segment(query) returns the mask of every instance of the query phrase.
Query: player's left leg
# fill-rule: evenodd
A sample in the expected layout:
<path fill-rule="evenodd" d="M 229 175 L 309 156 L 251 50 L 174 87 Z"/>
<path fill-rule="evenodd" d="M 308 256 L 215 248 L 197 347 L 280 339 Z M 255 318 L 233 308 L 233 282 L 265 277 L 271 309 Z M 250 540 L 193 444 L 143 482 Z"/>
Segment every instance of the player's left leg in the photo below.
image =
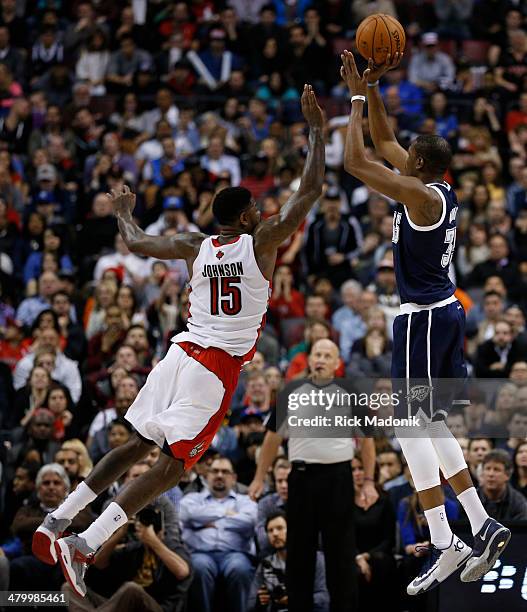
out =
<path fill-rule="evenodd" d="M 86 479 L 78 485 L 76 489 L 70 493 L 58 508 L 46 516 L 43 522 L 37 529 L 33 537 L 32 551 L 35 556 L 42 561 L 52 565 L 57 562 L 57 558 L 54 544 L 56 539 L 69 527 L 73 518 L 82 510 L 92 502 L 109 486 L 124 474 L 132 465 L 146 456 L 152 446 L 140 438 L 137 434 L 133 434 L 127 443 L 107 453 L 94 467 Z"/>
<path fill-rule="evenodd" d="M 433 428 L 432 441 L 441 464 L 443 473 L 448 480 L 460 503 L 463 507 L 469 519 L 474 540 L 472 554 L 461 574 L 461 580 L 465 582 L 475 581 L 481 578 L 490 570 L 509 542 L 511 535 L 510 530 L 488 515 L 477 493 L 465 461 L 462 450 L 457 440 L 448 429 L 445 421 L 431 424 Z"/>
<path fill-rule="evenodd" d="M 429 549 L 429 555 L 419 574 L 407 587 L 407 592 L 412 596 L 429 590 L 437 586 L 460 567 L 467 559 L 470 554 L 470 548 L 452 533 L 447 518 L 443 493 L 440 483 L 440 462 L 426 426 L 421 429 L 397 427 L 396 433 L 410 470 L 429 527 L 431 543 Z M 431 348 L 432 310 L 423 310 L 407 314 L 406 319 L 398 316 L 394 324 L 394 346 L 398 345 L 397 359 L 392 365 L 392 375 L 394 379 L 406 379 L 409 400 L 406 406 L 402 405 L 396 408 L 396 417 L 421 416 L 429 415 L 428 421 L 435 401 L 432 380 L 432 352 Z M 423 389 L 427 391 L 422 399 L 418 396 Z"/>
<path fill-rule="evenodd" d="M 80 596 L 84 596 L 86 592 L 86 587 L 84 583 L 84 575 L 87 565 L 95 553 L 111 536 L 115 531 L 128 522 L 128 518 L 132 516 L 165 491 L 177 485 L 184 470 L 184 462 L 162 453 L 159 459 L 152 469 L 131 481 L 98 518 L 82 533 L 57 540 L 54 545 L 65 576 L 71 586 Z"/>

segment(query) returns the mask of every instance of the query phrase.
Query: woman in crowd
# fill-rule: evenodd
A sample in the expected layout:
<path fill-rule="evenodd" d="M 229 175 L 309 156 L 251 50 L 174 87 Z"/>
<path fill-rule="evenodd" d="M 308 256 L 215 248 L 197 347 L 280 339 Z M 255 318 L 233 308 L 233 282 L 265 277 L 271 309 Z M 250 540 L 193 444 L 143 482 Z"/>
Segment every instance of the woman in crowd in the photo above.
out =
<path fill-rule="evenodd" d="M 50 386 L 52 382 L 51 376 L 47 369 L 39 365 L 35 365 L 32 369 L 28 378 L 26 385 L 17 391 L 12 413 L 8 415 L 7 422 L 8 428 L 20 426 L 26 426 L 34 414 L 36 410 L 44 406 Z"/>
<path fill-rule="evenodd" d="M 520 492 L 527 498 L 527 440 L 520 443 L 515 450 L 513 458 L 513 474 L 511 478 L 511 485 Z"/>

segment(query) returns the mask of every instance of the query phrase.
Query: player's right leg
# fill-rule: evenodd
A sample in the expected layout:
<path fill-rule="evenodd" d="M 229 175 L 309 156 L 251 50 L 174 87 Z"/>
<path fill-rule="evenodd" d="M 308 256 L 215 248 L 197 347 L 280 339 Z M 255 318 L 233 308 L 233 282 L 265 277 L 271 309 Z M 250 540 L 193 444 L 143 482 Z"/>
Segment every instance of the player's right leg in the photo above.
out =
<path fill-rule="evenodd" d="M 42 561 L 49 564 L 56 564 L 57 558 L 54 543 L 68 527 L 75 516 L 90 503 L 96 499 L 98 495 L 119 478 L 135 463 L 144 458 L 150 451 L 151 445 L 142 440 L 138 435 L 133 434 L 127 443 L 109 452 L 97 463 L 84 482 L 80 483 L 76 489 L 70 493 L 62 504 L 52 513 L 48 514 L 33 536 L 32 551 L 35 556 Z"/>

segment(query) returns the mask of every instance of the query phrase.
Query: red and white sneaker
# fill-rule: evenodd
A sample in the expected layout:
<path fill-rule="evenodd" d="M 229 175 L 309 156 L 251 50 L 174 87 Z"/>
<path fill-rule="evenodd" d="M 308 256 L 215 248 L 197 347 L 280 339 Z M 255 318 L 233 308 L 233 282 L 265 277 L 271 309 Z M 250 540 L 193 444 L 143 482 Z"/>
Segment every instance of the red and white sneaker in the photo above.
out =
<path fill-rule="evenodd" d="M 57 560 L 57 555 L 54 546 L 56 539 L 60 538 L 71 523 L 70 519 L 55 519 L 52 514 L 48 514 L 45 518 L 42 524 L 38 527 L 33 536 L 32 545 L 32 552 L 38 559 L 45 563 L 52 565 L 56 564 Z"/>
<path fill-rule="evenodd" d="M 83 598 L 86 594 L 86 586 L 84 580 L 84 576 L 88 565 L 92 563 L 94 559 L 95 551 L 89 547 L 84 539 L 77 535 L 72 535 L 65 538 L 58 539 L 55 543 L 55 549 L 65 577 L 68 582 L 76 594 Z"/>

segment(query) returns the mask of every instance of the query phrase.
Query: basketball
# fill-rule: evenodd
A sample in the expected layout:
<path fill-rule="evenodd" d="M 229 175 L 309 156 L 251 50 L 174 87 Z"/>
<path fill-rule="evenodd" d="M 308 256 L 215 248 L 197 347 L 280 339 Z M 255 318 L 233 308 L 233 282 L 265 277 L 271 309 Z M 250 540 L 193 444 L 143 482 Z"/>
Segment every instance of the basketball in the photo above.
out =
<path fill-rule="evenodd" d="M 356 33 L 356 43 L 359 53 L 367 60 L 371 57 L 376 65 L 379 66 L 385 63 L 388 52 L 393 57 L 396 52 L 403 53 L 405 46 L 406 38 L 403 26 L 394 18 L 388 15 L 379 13 L 369 16 L 360 23 Z"/>

